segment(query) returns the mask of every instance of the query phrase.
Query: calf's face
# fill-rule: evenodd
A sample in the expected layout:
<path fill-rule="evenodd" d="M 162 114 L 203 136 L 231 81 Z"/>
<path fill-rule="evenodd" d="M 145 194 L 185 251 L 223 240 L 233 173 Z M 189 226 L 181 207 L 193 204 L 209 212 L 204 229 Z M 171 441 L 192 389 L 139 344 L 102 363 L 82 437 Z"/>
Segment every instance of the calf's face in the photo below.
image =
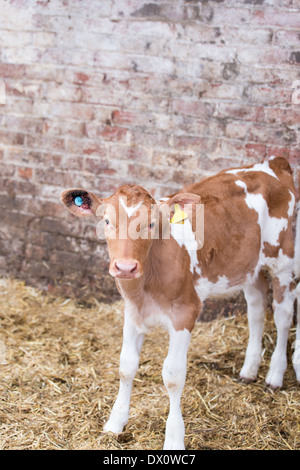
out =
<path fill-rule="evenodd" d="M 154 200 L 147 191 L 140 187 L 134 187 L 134 190 L 128 191 L 127 184 L 126 187 L 121 187 L 118 191 L 108 198 L 102 199 L 90 192 L 80 189 L 71 189 L 63 192 L 61 196 L 62 201 L 70 212 L 80 217 L 95 215 L 101 218 L 102 227 L 108 246 L 110 261 L 109 272 L 113 277 L 123 279 L 134 279 L 143 275 L 145 262 L 149 253 L 153 239 L 158 229 L 158 207 Z"/>

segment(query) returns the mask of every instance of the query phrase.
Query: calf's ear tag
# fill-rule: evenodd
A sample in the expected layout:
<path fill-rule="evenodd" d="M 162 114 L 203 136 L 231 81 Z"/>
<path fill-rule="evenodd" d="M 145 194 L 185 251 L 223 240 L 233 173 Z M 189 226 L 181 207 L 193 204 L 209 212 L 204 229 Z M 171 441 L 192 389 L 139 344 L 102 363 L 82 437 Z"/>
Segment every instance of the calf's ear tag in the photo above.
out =
<path fill-rule="evenodd" d="M 83 203 L 83 199 L 79 196 L 77 196 L 74 200 L 75 205 L 77 206 L 81 206 Z"/>
<path fill-rule="evenodd" d="M 183 211 L 182 211 L 179 205 L 180 204 L 175 204 L 174 207 L 175 212 L 170 222 L 174 224 L 179 223 L 184 224 L 184 220 L 189 216 Z"/>

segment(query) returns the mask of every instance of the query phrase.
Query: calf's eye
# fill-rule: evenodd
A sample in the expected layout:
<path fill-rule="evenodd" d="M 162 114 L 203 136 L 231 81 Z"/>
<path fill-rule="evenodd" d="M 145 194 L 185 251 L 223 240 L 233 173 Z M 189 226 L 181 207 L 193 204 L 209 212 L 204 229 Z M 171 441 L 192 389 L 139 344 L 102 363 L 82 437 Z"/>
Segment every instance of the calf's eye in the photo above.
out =
<path fill-rule="evenodd" d="M 83 203 L 83 199 L 79 196 L 75 197 L 74 201 L 75 205 L 80 207 Z"/>
<path fill-rule="evenodd" d="M 109 220 L 107 219 L 105 219 L 105 224 L 108 225 L 109 225 Z"/>

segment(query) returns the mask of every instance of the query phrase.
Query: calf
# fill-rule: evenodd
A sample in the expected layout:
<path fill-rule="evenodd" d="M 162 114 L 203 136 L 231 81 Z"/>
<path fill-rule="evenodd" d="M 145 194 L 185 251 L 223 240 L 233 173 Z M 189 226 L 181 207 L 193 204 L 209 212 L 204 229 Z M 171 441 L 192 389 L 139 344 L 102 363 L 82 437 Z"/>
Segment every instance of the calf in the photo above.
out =
<path fill-rule="evenodd" d="M 281 387 L 287 363 L 286 352 L 288 335 L 293 315 L 293 305 L 296 291 L 293 286 L 294 248 L 292 226 L 295 204 L 295 191 L 291 169 L 286 159 L 271 157 L 270 160 L 239 168 L 226 170 L 192 185 L 162 201 L 155 201 L 147 191 L 139 186 L 123 185 L 110 198 L 102 199 L 84 189 L 73 189 L 62 192 L 62 201 L 70 211 L 78 216 L 99 215 L 103 220 L 110 258 L 109 272 L 115 278 L 117 287 L 125 302 L 123 342 L 120 360 L 120 384 L 118 396 L 104 430 L 120 433 L 128 420 L 132 383 L 137 370 L 144 335 L 150 328 L 159 325 L 167 329 L 170 341 L 168 353 L 163 365 L 163 380 L 169 394 L 170 406 L 166 427 L 164 449 L 184 449 L 184 427 L 180 402 L 186 376 L 187 354 L 191 333 L 207 297 L 225 295 L 243 290 L 246 298 L 250 333 L 245 361 L 240 373 L 240 378 L 247 382 L 255 380 L 261 360 L 263 324 L 267 300 L 267 283 L 263 273 L 264 267 L 269 270 L 273 283 L 273 307 L 278 336 L 266 381 L 273 388 Z M 295 359 L 293 367 L 300 382 L 300 366 Z M 300 343 L 300 334 L 298 326 L 296 345 Z M 299 267 L 299 258 L 295 265 Z"/>

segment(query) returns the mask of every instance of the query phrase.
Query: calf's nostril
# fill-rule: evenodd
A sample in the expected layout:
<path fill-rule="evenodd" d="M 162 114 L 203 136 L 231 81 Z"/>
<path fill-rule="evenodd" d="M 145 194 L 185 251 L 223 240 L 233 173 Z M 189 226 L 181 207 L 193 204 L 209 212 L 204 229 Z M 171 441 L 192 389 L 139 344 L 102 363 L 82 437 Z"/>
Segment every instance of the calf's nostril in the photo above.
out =
<path fill-rule="evenodd" d="M 132 274 L 136 272 L 137 270 L 138 264 L 137 262 L 129 263 L 122 262 L 116 261 L 115 263 L 115 267 L 117 271 L 126 274 Z"/>
<path fill-rule="evenodd" d="M 130 272 L 132 273 L 136 271 L 137 267 L 137 262 Z"/>

